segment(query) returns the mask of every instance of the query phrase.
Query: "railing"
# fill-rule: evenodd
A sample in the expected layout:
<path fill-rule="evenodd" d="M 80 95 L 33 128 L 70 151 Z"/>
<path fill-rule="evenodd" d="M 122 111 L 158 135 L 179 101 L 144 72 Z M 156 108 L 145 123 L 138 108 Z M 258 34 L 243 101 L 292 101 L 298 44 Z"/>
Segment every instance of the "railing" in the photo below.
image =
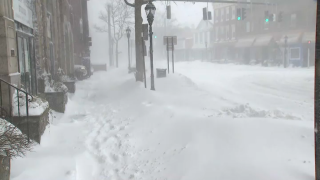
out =
<path fill-rule="evenodd" d="M 14 113 L 12 110 L 12 106 L 15 105 L 14 100 L 13 98 L 12 98 L 11 90 L 12 88 L 16 91 L 17 95 L 17 104 L 18 116 L 21 117 L 20 108 L 20 97 L 19 95 L 21 91 L 25 96 L 25 100 L 26 104 L 25 105 L 26 111 L 27 127 L 27 131 L 28 141 L 30 141 L 29 134 L 30 134 L 29 129 L 29 101 L 30 103 L 33 99 L 33 96 L 31 95 L 27 92 L 21 89 L 20 89 L 13 85 L 1 79 L 0 80 L 0 117 L 9 122 L 12 123 L 10 119 L 13 118 L 15 114 Z M 6 97 L 8 98 L 8 103 L 7 103 L 9 111 L 9 114 L 7 110 L 3 105 L 3 102 Z M 5 86 L 3 86 L 4 83 L 7 87 L 7 89 L 8 93 L 4 93 L 8 95 L 7 96 L 3 94 L 3 89 L 5 89 Z M 12 101 L 11 102 L 11 97 L 12 99 Z"/>

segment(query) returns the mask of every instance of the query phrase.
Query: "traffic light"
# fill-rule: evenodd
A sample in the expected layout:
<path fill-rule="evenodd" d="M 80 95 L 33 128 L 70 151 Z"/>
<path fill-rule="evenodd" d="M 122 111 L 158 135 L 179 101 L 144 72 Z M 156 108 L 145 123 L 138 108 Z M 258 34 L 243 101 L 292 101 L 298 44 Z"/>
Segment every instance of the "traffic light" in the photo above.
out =
<path fill-rule="evenodd" d="M 212 20 L 212 15 L 211 11 L 208 11 L 208 20 Z"/>
<path fill-rule="evenodd" d="M 267 22 L 268 24 L 270 16 L 269 15 L 269 11 L 265 11 L 265 22 Z"/>
<path fill-rule="evenodd" d="M 155 40 L 157 37 L 155 34 L 154 36 Z"/>
<path fill-rule="evenodd" d="M 171 6 L 170 5 L 166 7 L 167 17 L 167 19 L 171 19 Z"/>
<path fill-rule="evenodd" d="M 242 20 L 245 20 L 246 18 L 246 8 L 242 8 Z"/>
<path fill-rule="evenodd" d="M 274 21 L 274 14 L 270 14 L 269 17 L 269 21 L 272 22 Z"/>
<path fill-rule="evenodd" d="M 242 19 L 241 14 L 242 16 L 241 12 L 241 8 L 237 8 L 237 20 L 241 20 Z"/>
<path fill-rule="evenodd" d="M 207 8 L 203 8 L 203 20 L 208 20 L 208 16 L 207 18 L 208 15 L 207 12 Z"/>
<path fill-rule="evenodd" d="M 283 12 L 279 12 L 278 18 L 278 22 L 282 22 L 283 14 Z"/>

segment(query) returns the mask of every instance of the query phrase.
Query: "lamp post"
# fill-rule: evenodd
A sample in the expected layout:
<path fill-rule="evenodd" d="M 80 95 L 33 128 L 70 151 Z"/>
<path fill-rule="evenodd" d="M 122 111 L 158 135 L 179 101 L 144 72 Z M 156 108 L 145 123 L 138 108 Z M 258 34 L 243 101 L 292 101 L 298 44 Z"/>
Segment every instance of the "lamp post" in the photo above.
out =
<path fill-rule="evenodd" d="M 127 26 L 126 32 L 128 40 L 128 70 L 130 74 L 131 65 L 130 54 L 130 44 L 129 40 L 130 42 L 130 37 L 131 29 L 128 27 Z"/>
<path fill-rule="evenodd" d="M 284 68 L 287 68 L 287 61 L 288 63 L 287 58 L 287 43 L 288 37 L 286 36 L 284 37 L 285 41 L 285 45 L 284 56 Z"/>
<path fill-rule="evenodd" d="M 152 2 L 153 1 L 149 0 L 149 2 L 146 6 L 145 9 L 147 17 L 148 23 L 149 23 L 150 35 L 149 33 L 150 39 L 150 58 L 151 74 L 151 90 L 155 90 L 154 81 L 153 63 L 153 46 L 152 35 L 153 37 L 152 24 L 154 19 L 154 15 L 156 10 L 156 8 Z"/>

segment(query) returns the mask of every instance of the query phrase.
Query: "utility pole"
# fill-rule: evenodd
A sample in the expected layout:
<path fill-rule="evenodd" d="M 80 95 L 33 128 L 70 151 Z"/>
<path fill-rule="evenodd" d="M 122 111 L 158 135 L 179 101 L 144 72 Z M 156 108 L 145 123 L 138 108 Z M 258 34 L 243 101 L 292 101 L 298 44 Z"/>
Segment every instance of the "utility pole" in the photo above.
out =
<path fill-rule="evenodd" d="M 113 66 L 113 43 L 111 33 L 111 7 L 112 6 L 108 5 L 108 32 L 109 48 L 109 60 L 110 66 Z"/>
<path fill-rule="evenodd" d="M 143 65 L 142 42 L 138 40 L 141 39 L 142 28 L 142 24 L 143 20 L 141 16 L 141 9 L 142 5 L 147 3 L 149 1 L 139 0 L 135 0 L 133 4 L 130 3 L 126 0 L 123 1 L 129 6 L 134 8 L 135 12 L 135 36 L 136 42 L 135 40 L 136 64 L 136 81 L 144 82 L 143 81 Z"/>
<path fill-rule="evenodd" d="M 315 132 L 314 136 L 315 142 L 315 178 L 316 180 L 320 180 L 320 136 L 319 131 L 320 133 L 320 126 L 319 128 L 320 122 L 320 73 L 320 63 L 319 65 L 320 59 L 320 32 L 320 3 L 317 3 L 317 11 L 316 30 L 315 53 L 315 98 L 314 96 L 315 104 L 315 119 L 314 128 Z"/>

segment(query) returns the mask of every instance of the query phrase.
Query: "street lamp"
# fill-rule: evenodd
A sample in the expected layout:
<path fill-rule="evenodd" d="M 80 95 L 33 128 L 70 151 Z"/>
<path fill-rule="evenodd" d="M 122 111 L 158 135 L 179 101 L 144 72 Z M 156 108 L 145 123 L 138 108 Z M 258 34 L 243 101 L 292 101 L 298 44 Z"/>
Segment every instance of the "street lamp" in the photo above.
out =
<path fill-rule="evenodd" d="M 130 74 L 131 65 L 130 54 L 130 37 L 131 29 L 128 27 L 127 26 L 126 32 L 128 40 L 128 70 Z"/>
<path fill-rule="evenodd" d="M 285 43 L 284 57 L 284 68 L 287 68 L 287 61 L 288 63 L 287 56 L 287 45 L 288 37 L 286 36 L 284 37 Z"/>
<path fill-rule="evenodd" d="M 151 74 L 151 90 L 155 90 L 154 81 L 153 63 L 153 43 L 152 39 L 153 35 L 152 26 L 156 9 L 156 8 L 152 2 L 153 1 L 149 0 L 149 2 L 146 6 L 145 9 L 147 17 L 147 19 L 149 24 L 150 34 L 149 33 L 150 39 L 150 56 Z"/>

